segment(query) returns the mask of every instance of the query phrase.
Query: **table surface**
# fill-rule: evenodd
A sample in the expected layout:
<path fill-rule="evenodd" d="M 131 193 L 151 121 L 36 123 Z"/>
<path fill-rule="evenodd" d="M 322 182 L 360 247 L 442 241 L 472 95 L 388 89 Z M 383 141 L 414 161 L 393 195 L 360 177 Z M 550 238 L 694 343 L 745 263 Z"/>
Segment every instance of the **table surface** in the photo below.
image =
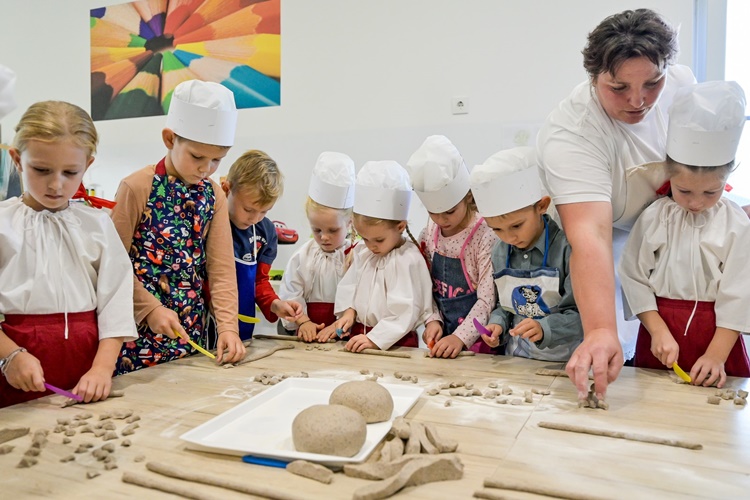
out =
<path fill-rule="evenodd" d="M 124 470 L 151 476 L 144 464 L 152 460 L 269 487 L 310 498 L 350 498 L 355 489 L 369 482 L 338 474 L 328 486 L 275 468 L 245 464 L 234 456 L 192 451 L 178 436 L 268 388 L 252 379 L 266 370 L 295 377 L 305 370 L 310 377 L 361 380 L 360 369 L 382 372 L 386 383 L 405 383 L 393 377 L 395 371 L 419 376 L 418 384 L 427 390 L 445 382 L 466 380 L 485 392 L 490 382 L 512 387 L 514 398 L 533 388 L 550 390 L 550 396 L 534 395 L 533 403 L 502 405 L 480 396 L 466 398 L 423 394 L 406 418 L 435 424 L 442 436 L 457 440 L 465 474 L 461 480 L 433 483 L 401 491 L 401 498 L 470 498 L 488 477 L 506 478 L 603 498 L 633 498 L 633 494 L 648 498 L 746 498 L 750 489 L 750 410 L 723 399 L 719 406 L 707 404 L 706 398 L 717 390 L 675 383 L 672 372 L 625 368 L 608 392 L 609 411 L 578 408 L 575 389 L 567 378 L 535 375 L 538 368 L 562 368 L 561 364 L 501 356 L 480 355 L 449 360 L 425 358 L 422 350 L 401 348 L 413 356 L 409 359 L 340 352 L 338 343 L 311 350 L 304 344 L 293 342 L 295 349 L 281 350 L 266 358 L 231 369 L 220 368 L 201 354 L 115 378 L 113 387 L 125 390 L 125 396 L 93 404 L 62 408 L 62 396 L 51 396 L 0 410 L 0 429 L 17 426 L 53 430 L 59 418 L 71 418 L 83 412 L 93 413 L 92 423 L 103 413 L 129 408 L 142 418 L 128 448 L 121 447 L 117 438 L 117 469 L 106 472 L 90 453 L 77 454 L 74 462 L 60 463 L 60 458 L 71 454 L 82 441 L 101 446 L 101 439 L 87 433 L 71 436 L 71 444 L 62 444 L 63 434 L 51 432 L 35 467 L 14 468 L 31 443 L 30 435 L 10 441 L 16 447 L 8 454 L 0 456 L 0 489 L 4 498 L 52 497 L 59 498 L 130 498 L 139 495 L 149 498 L 175 498 L 121 482 Z M 702 443 L 702 451 L 539 428 L 539 421 L 558 422 Z M 198 492 L 225 498 L 239 498 L 248 496 L 169 478 Z M 263 352 L 282 341 L 256 338 L 248 352 Z M 748 390 L 748 379 L 730 378 L 726 387 Z M 540 498 L 532 494 L 513 493 L 512 498 Z M 99 471 L 102 475 L 87 480 L 87 471 Z M 118 434 L 125 422 L 117 420 Z M 133 460 L 140 455 L 145 462 Z"/>

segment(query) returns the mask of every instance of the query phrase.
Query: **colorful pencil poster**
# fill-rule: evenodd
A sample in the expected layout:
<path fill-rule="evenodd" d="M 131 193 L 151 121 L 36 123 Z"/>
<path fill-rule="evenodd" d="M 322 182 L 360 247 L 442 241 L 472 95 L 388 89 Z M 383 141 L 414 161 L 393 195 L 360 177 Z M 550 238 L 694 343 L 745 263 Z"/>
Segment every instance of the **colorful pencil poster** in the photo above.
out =
<path fill-rule="evenodd" d="M 174 88 L 183 81 L 195 79 L 220 83 L 233 91 L 238 109 L 280 105 L 280 0 L 139 0 L 90 10 L 91 70 L 91 114 L 94 120 L 103 120 L 162 115 L 167 113 Z"/>

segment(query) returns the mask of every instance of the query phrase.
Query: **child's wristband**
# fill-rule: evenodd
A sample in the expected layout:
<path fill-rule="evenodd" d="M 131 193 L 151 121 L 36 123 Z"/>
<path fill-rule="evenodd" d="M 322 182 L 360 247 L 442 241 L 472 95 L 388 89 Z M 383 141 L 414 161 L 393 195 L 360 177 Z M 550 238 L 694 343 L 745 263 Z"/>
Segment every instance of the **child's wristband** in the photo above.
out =
<path fill-rule="evenodd" d="M 296 326 L 298 326 L 298 328 L 307 323 L 312 321 L 311 319 L 307 319 L 309 320 L 304 321 Z"/>

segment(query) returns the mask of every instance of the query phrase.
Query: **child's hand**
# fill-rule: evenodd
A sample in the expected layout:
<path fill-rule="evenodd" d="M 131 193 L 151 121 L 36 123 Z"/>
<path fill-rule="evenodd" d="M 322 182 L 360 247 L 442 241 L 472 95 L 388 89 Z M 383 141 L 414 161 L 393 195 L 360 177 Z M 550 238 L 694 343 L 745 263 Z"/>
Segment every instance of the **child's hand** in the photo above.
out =
<path fill-rule="evenodd" d="M 177 313 L 165 307 L 159 306 L 147 315 L 145 319 L 150 329 L 154 333 L 164 335 L 172 339 L 180 337 L 185 338 L 189 338 L 181 323 Z"/>
<path fill-rule="evenodd" d="M 667 367 L 671 368 L 673 363 L 677 362 L 679 354 L 679 346 L 668 329 L 663 330 L 658 330 L 651 334 L 651 353 L 662 363 Z"/>
<path fill-rule="evenodd" d="M 6 379 L 11 386 L 15 388 L 26 392 L 30 391 L 43 392 L 45 391 L 43 370 L 39 361 L 36 357 L 27 352 L 19 352 L 12 360 L 5 373 Z"/>
<path fill-rule="evenodd" d="M 287 321 L 293 322 L 298 320 L 304 313 L 303 308 L 300 304 L 294 301 L 286 301 L 279 299 L 275 299 L 271 305 L 271 312 Z"/>
<path fill-rule="evenodd" d="M 347 333 L 353 325 L 356 317 L 356 312 L 353 308 L 348 308 L 342 315 L 334 324 L 334 334 L 337 331 L 341 332 L 342 335 Z"/>
<path fill-rule="evenodd" d="M 463 350 L 465 346 L 462 340 L 455 335 L 447 335 L 439 340 L 430 351 L 431 357 L 446 358 L 455 358 Z"/>
<path fill-rule="evenodd" d="M 706 353 L 698 359 L 691 369 L 690 374 L 693 385 L 697 385 L 710 386 L 716 383 L 716 388 L 722 388 L 726 381 L 726 374 L 723 360 L 714 357 Z"/>
<path fill-rule="evenodd" d="M 430 322 L 426 325 L 422 335 L 422 339 L 431 351 L 432 352 L 435 346 L 435 342 L 436 342 L 441 338 L 443 333 L 442 326 L 440 321 L 435 320 Z"/>
<path fill-rule="evenodd" d="M 514 337 L 520 337 L 528 340 L 531 342 L 537 342 L 543 339 L 543 330 L 541 324 L 537 321 L 531 318 L 525 318 L 515 327 L 509 330 L 509 334 Z"/>
<path fill-rule="evenodd" d="M 308 320 L 308 321 L 299 326 L 297 332 L 297 336 L 305 342 L 312 342 L 316 340 L 318 336 L 318 332 L 324 328 L 324 323 L 317 324 L 312 321 Z"/>
<path fill-rule="evenodd" d="M 106 399 L 110 394 L 112 383 L 112 375 L 113 369 L 105 369 L 97 366 L 93 366 L 90 370 L 82 376 L 77 385 L 70 391 L 82 397 L 83 401 L 87 403 Z"/>
<path fill-rule="evenodd" d="M 332 323 L 318 332 L 316 340 L 320 343 L 325 343 L 332 339 L 337 339 L 336 330 L 336 323 Z"/>
<path fill-rule="evenodd" d="M 356 335 L 349 340 L 345 346 L 345 349 L 352 352 L 359 352 L 365 349 L 380 349 L 364 334 Z"/>
<path fill-rule="evenodd" d="M 483 341 L 490 347 L 494 348 L 500 346 L 500 340 L 499 340 L 503 330 L 501 326 L 496 324 L 489 324 L 484 327 L 492 333 L 490 336 L 484 335 L 480 336 Z"/>
<path fill-rule="evenodd" d="M 237 333 L 229 331 L 225 331 L 218 335 L 217 350 L 217 356 L 216 361 L 218 364 L 225 363 L 234 363 L 243 359 L 246 354 L 246 349 L 242 341 Z"/>

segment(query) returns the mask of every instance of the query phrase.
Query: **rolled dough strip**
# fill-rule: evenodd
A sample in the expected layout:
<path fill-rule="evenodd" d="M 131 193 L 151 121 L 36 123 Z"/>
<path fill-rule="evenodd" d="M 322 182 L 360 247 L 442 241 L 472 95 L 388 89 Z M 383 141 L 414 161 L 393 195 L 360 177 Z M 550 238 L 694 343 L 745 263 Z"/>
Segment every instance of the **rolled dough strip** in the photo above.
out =
<path fill-rule="evenodd" d="M 477 354 L 473 351 L 464 350 L 466 351 L 460 351 L 457 357 L 474 356 Z M 430 351 L 426 351 L 424 355 L 424 357 L 428 358 L 441 359 L 447 359 L 445 358 L 434 357 L 430 356 Z"/>
<path fill-rule="evenodd" d="M 463 475 L 463 464 L 456 455 L 435 455 L 437 456 L 422 457 L 412 461 L 405 465 L 398 474 L 373 484 L 369 484 L 354 491 L 353 500 L 378 500 L 390 497 L 403 488 L 409 486 L 416 486 L 432 482 L 460 479 Z"/>
<path fill-rule="evenodd" d="M 640 442 L 650 443 L 684 448 L 694 450 L 698 450 L 702 449 L 702 445 L 698 443 L 659 437 L 641 434 L 598 429 L 568 424 L 542 421 L 538 425 L 543 428 L 579 433 L 622 439 Z"/>
<path fill-rule="evenodd" d="M 411 427 L 412 435 L 416 435 L 419 441 L 421 450 L 424 453 L 432 455 L 435 455 L 440 453 L 438 449 L 428 438 L 426 434 L 425 427 L 421 422 L 411 422 Z"/>
<path fill-rule="evenodd" d="M 549 376 L 555 376 L 568 377 L 568 375 L 564 370 L 550 369 L 542 368 L 535 371 L 536 375 Z M 589 374 L 588 379 L 592 380 L 594 379 L 592 374 Z"/>
<path fill-rule="evenodd" d="M 222 498 L 221 496 L 214 496 L 208 495 L 198 492 L 193 488 L 176 484 L 174 482 L 165 480 L 159 476 L 149 475 L 144 475 L 131 472 L 123 472 L 122 481 L 126 483 L 132 484 L 146 488 L 161 491 L 186 498 L 197 500 L 218 500 Z"/>
<path fill-rule="evenodd" d="M 456 451 L 458 447 L 458 441 L 442 438 L 438 435 L 437 430 L 433 424 L 429 423 L 423 423 L 425 430 L 428 439 L 436 446 L 440 453 L 451 453 Z"/>
<path fill-rule="evenodd" d="M 344 352 L 348 352 L 354 354 L 365 354 L 382 356 L 404 358 L 411 358 L 410 354 L 406 352 L 390 351 L 385 351 L 377 349 L 365 349 L 356 353 L 349 351 L 345 349 L 341 349 L 338 351 Z"/>
<path fill-rule="evenodd" d="M 147 469 L 158 474 L 188 481 L 215 486 L 239 492 L 275 500 L 303 500 L 305 497 L 288 493 L 263 486 L 237 482 L 225 479 L 219 478 L 213 475 L 190 470 L 189 468 L 169 465 L 156 462 L 148 462 L 146 465 Z"/>
<path fill-rule="evenodd" d="M 63 408 L 71 406 L 78 404 L 93 404 L 107 400 L 102 400 L 94 402 L 86 403 L 80 402 L 73 399 L 69 399 L 63 404 Z M 125 395 L 125 390 L 111 390 L 109 395 L 107 399 L 121 397 Z"/>
<path fill-rule="evenodd" d="M 252 338 L 261 339 L 267 339 L 287 341 L 298 342 L 303 342 L 302 339 L 295 335 L 280 335 L 258 334 L 254 334 Z M 329 339 L 326 343 L 334 343 L 338 340 L 333 339 Z"/>
<path fill-rule="evenodd" d="M 490 478 L 484 481 L 484 488 L 495 488 L 537 494 L 557 498 L 572 500 L 602 500 L 602 497 L 598 497 L 569 491 L 565 491 L 552 487 L 545 486 L 539 483 L 533 484 L 529 482 L 524 483 L 503 478 L 502 479 Z M 489 490 L 480 490 L 474 493 L 474 497 L 493 500 L 507 498 L 507 495 Z"/>
<path fill-rule="evenodd" d="M 281 345 L 275 346 L 268 350 L 260 353 L 252 353 L 248 355 L 242 360 L 234 364 L 234 366 L 237 366 L 262 359 L 271 355 L 280 350 L 293 349 L 295 345 L 289 344 L 285 344 Z"/>
<path fill-rule="evenodd" d="M 286 469 L 290 473 L 318 481 L 325 484 L 330 484 L 333 479 L 333 472 L 329 469 L 321 465 L 303 460 L 296 460 L 287 464 Z"/>
<path fill-rule="evenodd" d="M 7 442 L 26 435 L 30 432 L 30 428 L 26 427 L 20 427 L 18 428 L 6 428 L 0 429 L 0 444 Z"/>
<path fill-rule="evenodd" d="M 425 457 L 421 455 L 404 455 L 395 460 L 387 462 L 383 461 L 360 464 L 345 464 L 343 470 L 345 475 L 350 477 L 371 480 L 382 480 L 397 474 L 405 465 L 414 460 L 418 460 Z"/>

